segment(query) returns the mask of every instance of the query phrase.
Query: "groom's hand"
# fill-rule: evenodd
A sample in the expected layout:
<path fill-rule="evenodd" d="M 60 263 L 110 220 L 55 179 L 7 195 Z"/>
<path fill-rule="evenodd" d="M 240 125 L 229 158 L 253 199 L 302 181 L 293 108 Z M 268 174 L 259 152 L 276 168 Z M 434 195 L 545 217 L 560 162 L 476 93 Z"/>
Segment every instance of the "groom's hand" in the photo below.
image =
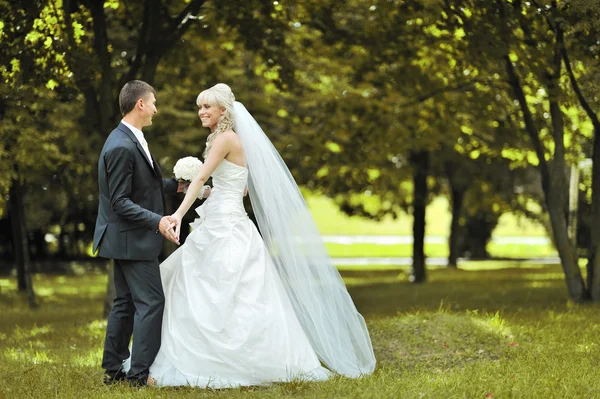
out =
<path fill-rule="evenodd" d="M 178 245 L 179 245 L 179 241 L 177 236 L 175 232 L 175 228 L 178 222 L 171 216 L 163 216 L 160 221 L 158 228 L 161 234 L 170 241 Z"/>
<path fill-rule="evenodd" d="M 170 216 L 175 226 L 174 228 L 175 232 L 175 236 L 178 242 L 179 241 L 181 224 L 182 224 L 182 218 L 177 215 L 178 214 L 174 214 Z"/>
<path fill-rule="evenodd" d="M 182 182 L 178 182 L 178 187 L 177 192 L 180 193 L 185 193 L 187 189 L 191 182 L 184 181 Z"/>

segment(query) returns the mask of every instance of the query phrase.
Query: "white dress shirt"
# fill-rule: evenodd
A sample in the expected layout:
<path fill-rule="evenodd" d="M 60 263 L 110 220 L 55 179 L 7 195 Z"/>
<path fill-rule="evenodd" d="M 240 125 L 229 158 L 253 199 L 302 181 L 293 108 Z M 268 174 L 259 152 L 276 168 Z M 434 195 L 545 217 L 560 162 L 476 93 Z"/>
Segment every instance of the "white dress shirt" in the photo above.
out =
<path fill-rule="evenodd" d="M 143 132 L 130 124 L 123 120 L 121 120 L 122 123 L 132 131 L 144 149 L 145 152 L 149 161 L 153 168 L 153 163 L 151 155 L 149 149 L 147 141 L 145 139 Z"/>

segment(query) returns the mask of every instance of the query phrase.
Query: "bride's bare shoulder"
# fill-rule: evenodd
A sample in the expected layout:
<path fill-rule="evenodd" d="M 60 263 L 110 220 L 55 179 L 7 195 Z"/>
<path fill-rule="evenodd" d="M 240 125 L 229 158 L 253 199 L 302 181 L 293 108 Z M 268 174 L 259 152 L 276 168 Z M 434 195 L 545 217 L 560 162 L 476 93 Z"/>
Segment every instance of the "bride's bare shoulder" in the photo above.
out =
<path fill-rule="evenodd" d="M 237 149 L 241 147 L 241 141 L 238 135 L 232 130 L 227 130 L 219 134 L 215 139 L 215 143 L 213 146 L 218 142 L 220 147 L 222 146 L 230 151 Z"/>
<path fill-rule="evenodd" d="M 232 130 L 231 129 L 222 132 L 216 136 L 215 137 L 215 141 L 217 140 L 223 142 L 228 142 L 232 140 L 236 140 L 239 139 L 238 135 Z"/>
<path fill-rule="evenodd" d="M 222 136 L 224 140 L 225 140 L 236 143 L 240 140 L 238 135 L 237 134 L 237 133 L 230 129 L 223 132 L 220 136 Z"/>

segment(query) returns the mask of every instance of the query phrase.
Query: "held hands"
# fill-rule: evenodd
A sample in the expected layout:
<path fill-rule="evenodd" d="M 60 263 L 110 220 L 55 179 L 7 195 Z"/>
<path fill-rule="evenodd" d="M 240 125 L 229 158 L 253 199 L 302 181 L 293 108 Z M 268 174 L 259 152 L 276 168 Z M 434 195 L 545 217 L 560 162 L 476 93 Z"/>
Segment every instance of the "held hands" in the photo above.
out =
<path fill-rule="evenodd" d="M 191 182 L 187 181 L 179 181 L 178 184 L 177 193 L 184 193 L 188 190 L 187 189 Z"/>
<path fill-rule="evenodd" d="M 177 240 L 178 245 L 179 243 L 180 231 L 182 220 L 182 216 L 181 216 L 176 213 L 175 213 L 169 217 L 174 221 L 175 225 L 174 234 Z"/>
<path fill-rule="evenodd" d="M 159 223 L 158 229 L 162 235 L 170 241 L 178 245 L 179 245 L 179 226 L 181 219 L 177 220 L 172 216 L 163 216 Z"/>
<path fill-rule="evenodd" d="M 201 189 L 197 197 L 199 200 L 205 199 L 209 197 L 211 192 L 211 187 L 207 185 L 204 185 Z M 182 192 L 186 195 L 189 186 L 189 182 L 185 187 L 182 188 Z"/>

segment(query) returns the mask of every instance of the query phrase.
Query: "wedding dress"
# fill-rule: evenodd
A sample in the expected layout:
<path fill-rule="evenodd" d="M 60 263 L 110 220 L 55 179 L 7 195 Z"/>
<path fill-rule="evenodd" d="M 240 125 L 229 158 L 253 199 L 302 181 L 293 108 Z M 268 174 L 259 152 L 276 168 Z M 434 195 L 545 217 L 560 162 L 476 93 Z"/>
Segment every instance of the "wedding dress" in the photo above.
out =
<path fill-rule="evenodd" d="M 149 373 L 162 386 L 178 385 L 218 388 L 266 384 L 300 379 L 314 381 L 327 379 L 334 373 L 354 378 L 374 372 L 376 361 L 366 323 L 356 308 L 331 258 L 295 180 L 277 150 L 245 107 L 236 101 L 234 105 L 235 130 L 242 143 L 248 166 L 243 167 L 226 160 L 222 161 L 212 174 L 213 186 L 210 196 L 196 211 L 200 217 L 192 223 L 193 230 L 183 245 L 161 264 L 161 275 L 165 297 L 161 347 Z M 262 235 L 244 212 L 243 194 L 246 186 Z M 129 358 L 123 366 L 127 372 Z"/>
<path fill-rule="evenodd" d="M 248 169 L 225 160 L 213 172 L 213 187 L 210 196 L 196 211 L 200 217 L 191 224 L 193 229 L 182 246 L 160 265 L 165 299 L 161 347 L 154 363 L 150 369 L 150 374 L 161 386 L 182 385 L 217 388 L 253 385 L 298 379 L 313 380 L 326 380 L 331 373 L 322 366 L 297 318 L 281 280 L 262 239 L 243 207 L 243 194 L 248 178 Z"/>

